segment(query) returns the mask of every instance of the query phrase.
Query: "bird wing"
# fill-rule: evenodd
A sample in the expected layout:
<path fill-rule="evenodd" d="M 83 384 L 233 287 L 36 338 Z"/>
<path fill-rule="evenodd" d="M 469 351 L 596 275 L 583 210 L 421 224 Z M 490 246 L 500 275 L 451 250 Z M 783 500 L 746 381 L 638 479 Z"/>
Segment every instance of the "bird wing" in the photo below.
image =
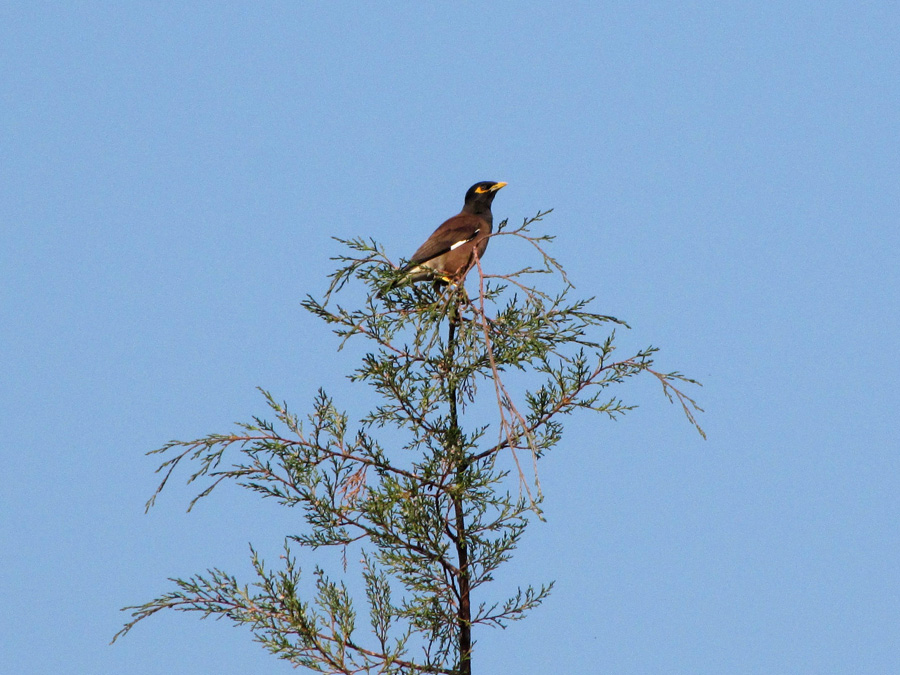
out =
<path fill-rule="evenodd" d="M 474 239 L 483 230 L 488 229 L 488 224 L 481 218 L 471 213 L 461 213 L 444 222 L 419 248 L 413 255 L 409 262 L 411 266 L 422 264 L 427 262 Z"/>

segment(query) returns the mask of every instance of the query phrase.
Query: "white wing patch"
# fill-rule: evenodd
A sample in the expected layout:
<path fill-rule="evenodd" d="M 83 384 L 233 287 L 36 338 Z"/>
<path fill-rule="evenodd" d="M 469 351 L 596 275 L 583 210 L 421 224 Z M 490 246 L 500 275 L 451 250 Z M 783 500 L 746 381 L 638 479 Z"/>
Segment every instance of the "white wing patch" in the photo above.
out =
<path fill-rule="evenodd" d="M 451 245 L 449 250 L 454 250 L 459 247 L 467 243 L 476 237 L 480 231 L 480 230 L 476 230 L 470 238 L 459 241 Z"/>

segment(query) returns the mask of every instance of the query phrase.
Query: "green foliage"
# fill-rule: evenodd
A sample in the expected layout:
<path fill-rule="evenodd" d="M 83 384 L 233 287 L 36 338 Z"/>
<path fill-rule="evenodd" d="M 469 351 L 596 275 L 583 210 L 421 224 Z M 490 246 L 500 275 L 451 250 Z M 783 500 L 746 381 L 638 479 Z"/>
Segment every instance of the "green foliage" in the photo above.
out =
<path fill-rule="evenodd" d="M 561 267 L 542 248 L 552 237 L 532 235 L 531 226 L 547 214 L 541 212 L 515 229 L 502 224 L 493 237 L 512 237 L 527 244 L 540 264 L 502 275 L 486 275 L 477 259 L 469 277 L 478 284 L 473 298 L 460 286 L 402 285 L 382 295 L 398 270 L 374 241 L 341 241 L 348 252 L 336 259 L 340 263 L 322 300 L 307 296 L 302 306 L 331 326 L 342 341 L 363 340 L 368 349 L 349 379 L 372 386 L 378 402 L 354 424 L 323 390 L 314 399 L 311 413 L 302 418 L 264 391 L 274 422 L 257 417 L 234 433 L 168 443 L 156 452 L 168 457 L 158 469 L 165 474 L 149 508 L 183 459 L 194 464 L 189 479 L 207 482 L 188 509 L 225 479 L 301 512 L 306 523 L 302 533 L 287 536 L 282 569 L 271 570 L 252 552 L 256 581 L 245 587 L 220 569 L 173 583 L 176 589 L 132 610 L 132 617 L 119 636 L 150 615 L 166 608 L 224 617 L 247 627 L 268 650 L 291 663 L 328 673 L 471 673 L 473 626 L 501 626 L 522 618 L 546 598 L 553 584 L 516 589 L 507 600 L 491 601 L 486 586 L 516 549 L 532 516 L 540 516 L 541 492 L 536 463 L 563 437 L 562 417 L 583 409 L 615 419 L 632 408 L 610 389 L 644 372 L 656 378 L 671 401 L 678 400 L 693 425 L 696 405 L 678 386 L 694 382 L 677 373 L 663 373 L 653 368 L 653 346 L 616 360 L 615 327 L 625 322 L 589 311 L 590 300 L 577 299 Z M 363 593 L 357 597 L 319 568 L 314 568 L 315 596 L 303 598 L 296 548 L 336 547 L 358 554 Z M 337 295 L 350 287 L 365 289 L 365 300 L 351 307 L 337 303 Z M 551 275 L 547 284 L 560 287 L 552 293 L 531 284 L 534 275 Z M 369 626 L 362 628 L 356 608 L 366 606 Z M 491 424 L 470 421 L 493 409 Z"/>

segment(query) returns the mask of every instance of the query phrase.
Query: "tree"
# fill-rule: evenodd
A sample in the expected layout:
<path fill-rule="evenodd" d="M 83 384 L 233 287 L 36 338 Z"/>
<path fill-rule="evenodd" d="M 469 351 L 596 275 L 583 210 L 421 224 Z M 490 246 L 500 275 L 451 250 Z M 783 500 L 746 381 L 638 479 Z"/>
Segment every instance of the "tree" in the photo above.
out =
<path fill-rule="evenodd" d="M 359 672 L 471 674 L 474 626 L 501 626 L 522 618 L 546 598 L 553 584 L 517 588 L 506 600 L 491 600 L 486 586 L 519 544 L 529 522 L 539 516 L 543 499 L 536 464 L 563 437 L 562 417 L 583 409 L 614 419 L 632 409 L 610 389 L 642 373 L 657 378 L 669 400 L 679 402 L 692 425 L 697 405 L 679 387 L 694 380 L 655 370 L 653 346 L 616 360 L 615 328 L 625 322 L 589 311 L 589 300 L 571 299 L 573 289 L 560 265 L 544 249 L 552 237 L 531 230 L 547 211 L 512 229 L 502 222 L 493 237 L 511 237 L 526 244 L 539 264 L 506 274 L 486 275 L 477 256 L 469 276 L 478 287 L 471 298 L 462 285 L 405 285 L 382 297 L 376 292 L 397 281 L 397 269 L 374 241 L 348 240 L 322 301 L 308 296 L 302 306 L 331 326 L 342 341 L 365 340 L 368 349 L 349 379 L 372 386 L 380 402 L 353 425 L 328 394 L 320 390 L 304 420 L 263 390 L 274 423 L 257 417 L 234 433 L 168 443 L 155 452 L 167 457 L 158 470 L 165 474 L 148 508 L 184 459 L 194 463 L 189 481 L 207 481 L 188 509 L 225 480 L 302 511 L 305 527 L 286 537 L 280 568 L 269 568 L 251 547 L 256 579 L 248 586 L 218 568 L 174 582 L 174 589 L 143 605 L 128 607 L 133 616 L 114 640 L 157 611 L 171 609 L 224 617 L 250 628 L 256 639 L 276 656 L 321 672 L 350 674 Z M 312 550 L 337 546 L 344 552 L 344 577 L 339 579 L 318 566 L 313 569 L 314 592 L 304 594 L 298 550 Z M 365 290 L 365 299 L 350 309 L 336 303 L 336 295 L 355 287 Z M 357 560 L 362 583 L 357 593 L 347 584 L 349 560 Z M 357 607 L 367 605 L 369 629 L 360 630 Z M 550 275 L 542 289 L 531 283 L 536 275 Z"/>

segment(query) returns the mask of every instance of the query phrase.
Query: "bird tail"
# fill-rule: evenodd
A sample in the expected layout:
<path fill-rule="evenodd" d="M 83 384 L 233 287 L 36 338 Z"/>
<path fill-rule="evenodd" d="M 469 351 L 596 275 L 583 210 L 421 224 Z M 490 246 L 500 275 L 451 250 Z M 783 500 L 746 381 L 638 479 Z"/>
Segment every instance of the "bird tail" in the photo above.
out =
<path fill-rule="evenodd" d="M 397 288 L 410 283 L 433 280 L 437 278 L 434 270 L 422 265 L 407 265 L 399 270 L 379 291 L 377 295 L 378 299 L 383 299 L 385 295 Z"/>

